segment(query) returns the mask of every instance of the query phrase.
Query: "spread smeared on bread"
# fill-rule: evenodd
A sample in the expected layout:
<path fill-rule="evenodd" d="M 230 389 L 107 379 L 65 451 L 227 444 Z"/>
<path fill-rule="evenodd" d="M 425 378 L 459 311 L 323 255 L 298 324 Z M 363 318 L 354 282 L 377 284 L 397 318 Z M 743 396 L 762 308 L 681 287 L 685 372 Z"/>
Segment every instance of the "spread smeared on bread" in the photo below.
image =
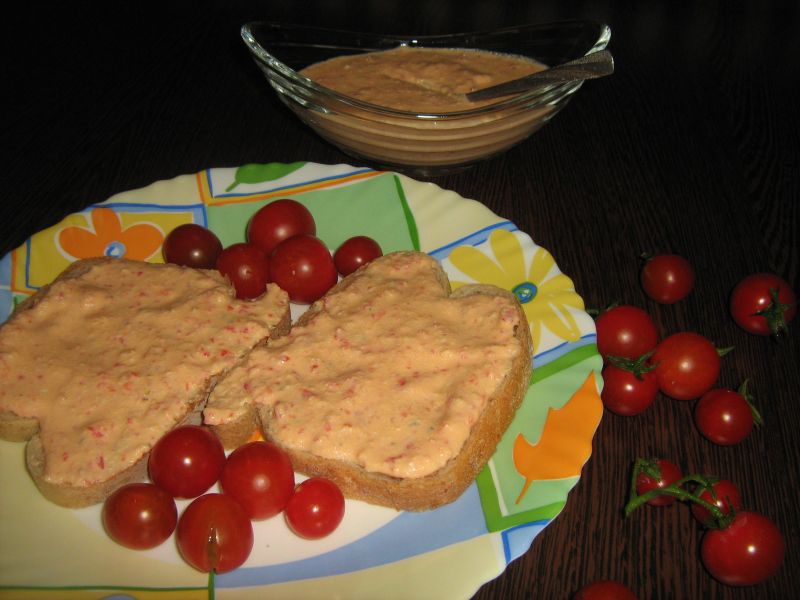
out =
<path fill-rule="evenodd" d="M 200 409 L 217 375 L 231 368 L 247 351 L 273 334 L 283 333 L 289 328 L 288 296 L 274 285 L 263 296 L 251 303 L 234 299 L 231 286 L 217 272 L 115 259 L 91 259 L 74 263 L 57 280 L 20 305 L 0 332 L 0 438 L 18 440 L 31 439 L 26 450 L 28 469 L 45 496 L 64 506 L 81 506 L 98 502 L 120 484 L 143 475 L 147 454 L 161 436 Z"/>
<path fill-rule="evenodd" d="M 421 510 L 452 501 L 465 489 L 490 457 L 523 397 L 530 375 L 531 347 L 527 321 L 512 294 L 491 286 L 465 286 L 451 295 L 447 278 L 437 261 L 422 253 L 400 251 L 378 259 L 347 278 L 310 308 L 288 335 L 253 350 L 241 364 L 227 373 L 212 392 L 204 413 L 205 422 L 216 429 L 228 446 L 242 442 L 259 423 L 265 436 L 289 452 L 298 471 L 333 478 L 347 496 L 404 509 Z"/>

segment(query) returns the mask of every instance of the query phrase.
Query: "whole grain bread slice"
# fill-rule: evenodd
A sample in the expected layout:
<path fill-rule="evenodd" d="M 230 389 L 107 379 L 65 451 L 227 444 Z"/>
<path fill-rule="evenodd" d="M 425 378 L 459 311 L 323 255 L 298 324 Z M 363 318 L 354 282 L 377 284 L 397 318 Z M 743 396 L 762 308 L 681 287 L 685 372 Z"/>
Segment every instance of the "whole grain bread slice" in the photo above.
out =
<path fill-rule="evenodd" d="M 474 480 L 493 454 L 499 442 L 512 420 L 527 390 L 531 373 L 531 341 L 527 325 L 522 320 L 522 326 L 516 328 L 521 349 L 511 369 L 487 403 L 460 452 L 434 473 L 421 478 L 400 478 L 369 471 L 355 463 L 332 459 L 321 459 L 312 453 L 282 446 L 289 453 L 296 470 L 309 476 L 324 476 L 336 482 L 346 497 L 401 510 L 418 511 L 429 510 L 456 500 Z M 503 290 L 485 284 L 458 288 L 451 297 L 460 297 L 473 294 L 506 295 Z M 260 415 L 264 437 L 281 445 L 272 429 L 271 411 L 261 408 Z"/>
<path fill-rule="evenodd" d="M 261 370 L 272 369 L 269 363 L 281 360 L 284 353 L 289 361 L 298 358 L 291 353 L 293 340 L 301 340 L 318 319 L 331 319 L 330 311 L 336 297 L 349 292 L 358 297 L 363 294 L 364 310 L 369 312 L 370 294 L 362 292 L 363 280 L 369 276 L 369 265 L 346 278 L 302 315 L 287 337 L 254 350 L 242 363 L 226 375 L 212 393 L 204 416 L 228 446 L 235 446 L 246 440 L 258 426 L 264 437 L 281 447 L 289 454 L 297 471 L 309 476 L 324 476 L 336 482 L 346 497 L 403 510 L 419 511 L 431 509 L 453 501 L 463 493 L 491 457 L 521 402 L 528 387 L 531 373 L 532 345 L 528 324 L 523 311 L 512 293 L 491 285 L 464 285 L 451 294 L 448 278 L 438 262 L 424 254 L 407 252 L 388 255 L 378 261 L 419 261 L 422 267 L 414 271 L 414 277 L 429 277 L 436 282 L 442 296 L 454 301 L 480 296 L 499 299 L 498 309 L 506 312 L 503 319 L 514 319 L 510 343 L 515 350 L 506 370 L 491 391 L 460 449 L 435 471 L 422 476 L 396 476 L 370 468 L 356 460 L 324 456 L 302 444 L 286 443 L 281 434 L 274 405 L 258 402 L 263 390 L 253 384 Z M 415 298 L 401 296 L 396 297 L 396 306 L 401 312 L 414 304 Z M 391 403 L 396 399 L 388 383 L 385 397 L 375 400 Z M 337 361 L 337 356 L 323 356 L 320 361 Z M 270 386 L 268 376 L 263 385 Z M 337 385 L 334 380 L 325 385 Z M 462 327 L 470 328 L 466 321 Z M 297 394 L 303 392 L 298 385 Z"/>
<path fill-rule="evenodd" d="M 149 450 L 161 435 L 180 424 L 200 422 L 200 412 L 217 378 L 229 369 L 253 347 L 290 330 L 289 299 L 277 286 L 271 286 L 265 295 L 249 304 L 235 299 L 231 285 L 217 273 L 122 259 L 96 258 L 73 262 L 54 281 L 20 304 L 0 329 L 0 380 L 19 383 L 0 389 L 0 439 L 26 441 L 26 469 L 45 498 L 65 507 L 80 507 L 98 503 L 123 484 L 145 478 Z M 98 442 L 100 466 L 87 467 L 63 447 L 83 457 L 82 447 L 93 441 Z M 169 366 L 147 358 L 167 356 L 171 347 L 185 349 L 197 345 L 197 353 L 189 351 Z M 184 378 L 184 389 L 177 390 L 170 386 L 174 377 Z M 59 462 L 75 459 L 75 474 Z M 188 286 L 186 293 L 170 294 L 170 289 L 183 285 Z M 135 404 L 131 409 L 119 411 L 122 399 Z M 127 451 L 125 444 L 135 435 L 136 443 Z M 145 433 L 137 430 L 139 423 L 148 425 Z M 49 338 L 32 344 L 28 341 L 41 337 Z M 123 392 L 128 382 L 133 392 Z M 113 455 L 125 451 L 124 459 Z M 55 372 L 58 378 L 46 379 Z M 211 355 L 219 349 L 222 356 Z"/>

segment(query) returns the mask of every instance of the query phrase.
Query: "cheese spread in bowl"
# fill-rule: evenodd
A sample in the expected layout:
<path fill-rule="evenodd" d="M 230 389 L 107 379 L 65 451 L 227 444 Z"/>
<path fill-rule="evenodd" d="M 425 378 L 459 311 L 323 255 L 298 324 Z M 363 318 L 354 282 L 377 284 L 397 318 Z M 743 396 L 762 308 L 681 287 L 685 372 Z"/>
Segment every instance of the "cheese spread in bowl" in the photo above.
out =
<path fill-rule="evenodd" d="M 266 22 L 247 23 L 242 29 L 243 39 L 278 96 L 304 123 L 348 154 L 371 164 L 417 175 L 435 175 L 463 168 L 498 154 L 530 136 L 563 108 L 582 83 L 578 81 L 566 81 L 507 97 L 481 102 L 469 102 L 465 93 L 517 78 L 605 48 L 611 38 L 608 26 L 588 21 L 569 22 L 508 28 L 488 32 L 439 36 L 382 36 Z"/>

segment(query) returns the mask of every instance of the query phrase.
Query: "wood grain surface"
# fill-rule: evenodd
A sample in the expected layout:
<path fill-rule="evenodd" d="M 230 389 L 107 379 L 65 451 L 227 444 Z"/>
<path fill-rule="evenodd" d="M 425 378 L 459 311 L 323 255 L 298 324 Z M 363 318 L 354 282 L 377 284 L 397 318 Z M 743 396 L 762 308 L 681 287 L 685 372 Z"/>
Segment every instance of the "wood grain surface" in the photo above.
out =
<path fill-rule="evenodd" d="M 729 292 L 740 278 L 754 271 L 773 271 L 800 287 L 800 216 L 798 206 L 800 143 L 800 8 L 796 2 L 630 2 L 423 0 L 311 0 L 304 2 L 165 3 L 157 8 L 132 3 L 84 8 L 68 3 L 28 3 L 18 15 L 5 17 L 3 42 L 4 108 L 0 117 L 4 157 L 0 203 L 0 256 L 68 214 L 122 191 L 206 168 L 275 161 L 354 162 L 302 125 L 278 102 L 249 57 L 237 31 L 247 20 L 266 19 L 395 34 L 448 33 L 562 19 L 593 18 L 610 24 L 617 71 L 612 77 L 588 83 L 558 117 L 528 140 L 499 157 L 462 172 L 432 180 L 512 220 L 552 253 L 590 307 L 627 302 L 650 310 L 662 335 L 682 330 L 697 331 L 734 350 L 724 361 L 719 384 L 732 388 L 748 377 L 765 425 L 735 447 L 717 447 L 701 438 L 692 421 L 693 404 L 660 397 L 647 413 L 629 419 L 606 414 L 594 439 L 594 452 L 561 515 L 536 538 L 530 550 L 477 592 L 476 599 L 568 598 L 587 581 L 612 578 L 629 584 L 641 598 L 794 598 L 800 562 L 798 501 L 800 486 L 800 321 L 782 344 L 737 329 L 726 311 Z M 643 510 L 623 519 L 630 467 L 635 456 L 671 457 L 687 472 L 713 473 L 739 482 L 746 506 L 773 518 L 787 538 L 787 555 L 782 570 L 767 583 L 743 589 L 720 585 L 705 572 L 698 557 L 701 533 L 685 506 Z M 694 292 L 679 304 L 664 307 L 647 300 L 638 284 L 639 254 L 669 251 L 689 257 L 699 274 Z"/>

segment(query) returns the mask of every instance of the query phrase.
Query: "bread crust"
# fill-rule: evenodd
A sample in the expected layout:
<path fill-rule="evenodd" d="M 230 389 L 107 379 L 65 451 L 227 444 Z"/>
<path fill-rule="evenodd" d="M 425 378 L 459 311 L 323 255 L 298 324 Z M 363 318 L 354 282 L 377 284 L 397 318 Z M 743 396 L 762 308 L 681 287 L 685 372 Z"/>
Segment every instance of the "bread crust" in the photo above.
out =
<path fill-rule="evenodd" d="M 319 457 L 313 453 L 281 445 L 270 429 L 272 414 L 272 407 L 259 407 L 257 416 L 250 411 L 236 422 L 226 425 L 230 432 L 237 431 L 237 436 L 226 439 L 235 446 L 252 435 L 259 424 L 264 438 L 276 444 L 289 454 L 296 471 L 309 476 L 322 476 L 335 481 L 346 497 L 401 510 L 416 511 L 429 510 L 456 500 L 475 479 L 477 475 L 491 457 L 519 407 L 529 384 L 532 367 L 532 342 L 526 317 L 514 295 L 498 287 L 484 284 L 465 285 L 451 293 L 449 279 L 437 261 L 431 259 L 432 269 L 442 290 L 452 298 L 456 298 L 479 294 L 505 297 L 511 299 L 517 313 L 519 324 L 515 327 L 514 336 L 519 347 L 510 370 L 488 401 L 460 452 L 443 467 L 430 475 L 418 478 L 399 478 L 368 471 L 356 463 Z M 312 305 L 300 318 L 295 326 L 303 327 L 312 322 L 324 309 L 325 301 L 324 297 Z M 361 269 L 341 281 L 329 294 L 353 285 L 360 276 Z"/>
<path fill-rule="evenodd" d="M 205 426 L 214 432 L 226 450 L 232 450 L 238 447 L 257 436 L 260 431 L 260 419 L 257 411 L 251 404 L 244 408 L 243 414 L 237 419 L 221 424 L 212 424 L 204 422 Z"/>
<path fill-rule="evenodd" d="M 36 486 L 47 499 L 59 505 L 70 508 L 80 508 L 101 502 L 116 489 L 130 482 L 145 480 L 147 473 L 148 452 L 126 469 L 112 474 L 106 480 L 84 485 L 75 485 L 64 483 L 55 484 L 45 479 L 46 457 L 39 434 L 38 419 L 21 417 L 11 412 L 0 412 L 0 438 L 11 441 L 26 442 L 25 455 L 26 468 Z M 85 259 L 72 263 L 50 284 L 44 286 L 35 294 L 27 298 L 17 306 L 7 322 L 19 319 L 24 312 L 32 310 L 47 297 L 56 282 L 81 276 L 97 266 L 112 261 L 135 262 L 121 259 L 103 257 Z M 201 412 L 208 395 L 222 373 L 210 373 L 198 393 L 186 403 L 186 408 L 181 419 L 171 425 L 169 429 L 186 424 L 200 424 Z M 270 335 L 285 335 L 291 327 L 291 318 L 287 304 L 285 312 L 270 330 Z M 266 343 L 265 338 L 258 343 Z"/>

